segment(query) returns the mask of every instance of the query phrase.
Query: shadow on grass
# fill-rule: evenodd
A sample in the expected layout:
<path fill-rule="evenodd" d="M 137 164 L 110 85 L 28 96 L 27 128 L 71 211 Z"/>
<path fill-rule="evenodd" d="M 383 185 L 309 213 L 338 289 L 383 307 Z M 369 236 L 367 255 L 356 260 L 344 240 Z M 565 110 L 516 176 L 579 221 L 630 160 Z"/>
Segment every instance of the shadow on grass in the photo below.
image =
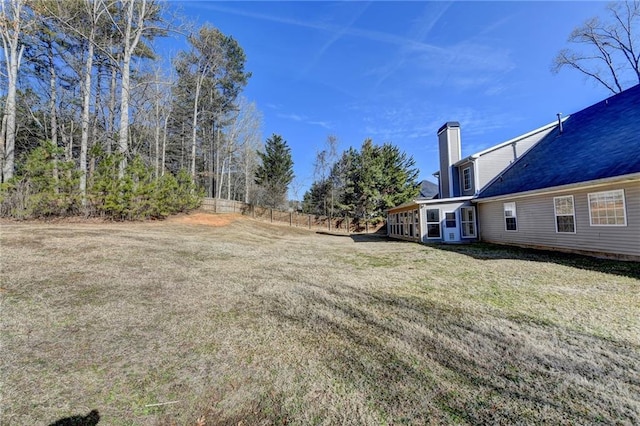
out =
<path fill-rule="evenodd" d="M 475 424 L 549 423 L 556 424 L 633 423 L 640 421 L 640 404 L 633 395 L 640 395 L 640 348 L 627 343 L 608 340 L 528 318 L 502 318 L 487 314 L 472 316 L 458 308 L 408 296 L 398 296 L 344 286 L 331 289 L 320 286 L 310 286 L 297 291 L 303 302 L 294 306 L 283 305 L 280 300 L 268 300 L 269 311 L 277 320 L 295 329 L 302 329 L 303 345 L 318 354 L 334 377 L 363 393 L 369 402 L 390 423 L 412 424 L 465 422 Z"/>
<path fill-rule="evenodd" d="M 524 248 L 486 243 L 474 243 L 461 245 L 436 244 L 432 246 L 440 250 L 463 254 L 481 260 L 512 259 L 551 263 L 582 269 L 640 279 L 640 262 L 625 261 L 597 258 L 585 255 L 529 248 Z"/>
<path fill-rule="evenodd" d="M 67 417 L 60 419 L 55 422 L 50 424 L 49 426 L 94 426 L 98 424 L 100 420 L 100 416 L 98 410 L 93 410 L 85 416 L 80 415 Z"/>
<path fill-rule="evenodd" d="M 402 242 L 402 240 L 392 239 L 387 236 L 385 232 L 365 233 L 352 233 L 348 234 L 342 233 L 334 233 L 326 231 L 316 231 L 316 234 L 323 235 L 327 235 L 339 237 L 351 238 L 354 242 L 359 243 L 377 243 Z"/>

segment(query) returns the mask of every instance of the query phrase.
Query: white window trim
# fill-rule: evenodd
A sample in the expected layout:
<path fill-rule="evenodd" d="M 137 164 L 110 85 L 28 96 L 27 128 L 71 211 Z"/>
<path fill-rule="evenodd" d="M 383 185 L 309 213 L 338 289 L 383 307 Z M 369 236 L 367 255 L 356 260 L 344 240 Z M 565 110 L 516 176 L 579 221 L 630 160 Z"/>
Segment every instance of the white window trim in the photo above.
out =
<path fill-rule="evenodd" d="M 553 198 L 554 206 L 554 213 L 556 233 L 563 234 L 576 234 L 577 228 L 576 224 L 575 209 L 575 204 L 573 195 L 569 195 L 567 196 L 559 196 Z M 563 214 L 564 215 L 559 215 L 557 211 L 556 204 L 556 199 L 562 199 L 564 198 L 570 198 L 572 205 L 572 211 L 571 215 Z M 558 222 L 557 220 L 558 216 L 572 216 L 573 218 L 573 228 L 574 228 L 573 232 L 560 232 L 558 229 Z"/>
<path fill-rule="evenodd" d="M 425 212 L 426 225 L 425 232 L 427 239 L 435 240 L 436 239 L 442 239 L 442 235 L 441 212 L 439 208 L 427 208 Z M 429 225 L 435 224 L 437 223 L 439 230 L 439 236 L 437 237 L 430 237 L 429 234 Z M 438 222 L 429 222 L 429 219 L 428 214 L 429 210 L 437 210 L 438 212 Z"/>
<path fill-rule="evenodd" d="M 517 216 L 516 203 L 514 202 L 506 202 L 508 203 L 503 203 L 503 220 L 505 232 L 517 232 L 518 230 L 518 221 Z M 513 215 L 508 217 L 512 217 L 515 218 L 516 228 L 516 229 L 511 230 L 507 229 L 507 218 L 506 214 L 507 210 L 510 210 L 513 212 Z M 508 209 L 507 208 L 507 206 L 513 207 Z"/>
<path fill-rule="evenodd" d="M 471 167 L 469 166 L 462 170 L 462 171 L 463 191 L 467 191 L 471 190 L 473 186 L 472 184 Z M 468 170 L 469 176 L 469 184 L 468 188 L 466 185 L 465 174 Z"/>
<path fill-rule="evenodd" d="M 615 190 L 601 191 L 592 193 L 588 193 L 588 200 L 587 198 L 589 213 L 589 220 L 590 226 L 599 227 L 597 226 L 610 227 L 620 227 L 627 226 L 627 221 L 626 202 L 625 198 L 624 189 Z M 622 200 L 622 206 L 624 214 L 623 219 L 624 217 L 624 224 L 594 224 L 593 222 L 591 206 L 591 199 L 592 195 L 595 196 L 607 193 L 620 193 Z"/>
<path fill-rule="evenodd" d="M 450 211 L 446 212 L 446 210 L 444 214 L 444 219 L 445 229 L 456 229 L 458 225 L 457 216 L 456 212 L 454 211 Z M 447 219 L 447 215 L 452 213 L 453 217 L 454 226 L 450 227 L 448 226 L 447 222 L 449 222 L 449 219 Z"/>
<path fill-rule="evenodd" d="M 462 238 L 477 238 L 476 216 L 474 207 L 461 207 L 461 225 L 462 231 L 461 229 Z M 474 233 L 471 235 L 464 235 L 465 231 L 465 224 L 467 223 L 473 223 L 473 227 Z M 473 212 L 472 217 L 473 215 L 473 220 L 469 221 L 464 220 L 465 216 L 463 211 L 465 210 L 470 210 Z"/>

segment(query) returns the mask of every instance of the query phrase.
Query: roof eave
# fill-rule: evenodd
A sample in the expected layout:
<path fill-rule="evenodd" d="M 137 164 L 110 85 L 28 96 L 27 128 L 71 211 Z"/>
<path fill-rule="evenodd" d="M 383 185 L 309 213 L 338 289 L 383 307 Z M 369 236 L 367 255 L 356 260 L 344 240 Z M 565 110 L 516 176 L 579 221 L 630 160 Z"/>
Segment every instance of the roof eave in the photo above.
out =
<path fill-rule="evenodd" d="M 538 195 L 545 193 L 551 193 L 567 191 L 576 188 L 588 188 L 601 186 L 619 182 L 640 180 L 640 172 L 589 181 L 578 182 L 570 184 L 544 188 L 533 190 L 506 194 L 483 198 L 475 198 L 473 202 L 478 203 L 482 203 L 494 201 L 498 201 L 504 199 L 523 198 Z"/>

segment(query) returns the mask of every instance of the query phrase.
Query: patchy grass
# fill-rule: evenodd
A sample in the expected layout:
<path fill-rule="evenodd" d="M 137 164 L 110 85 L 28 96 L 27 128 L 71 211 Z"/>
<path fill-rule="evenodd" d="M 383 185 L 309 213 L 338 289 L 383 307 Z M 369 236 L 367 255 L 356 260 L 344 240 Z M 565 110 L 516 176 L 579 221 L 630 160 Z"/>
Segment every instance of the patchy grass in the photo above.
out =
<path fill-rule="evenodd" d="M 99 411 L 103 424 L 193 424 L 203 416 L 207 424 L 475 424 L 479 423 L 640 424 L 640 265 L 485 245 L 433 247 L 378 238 L 324 235 L 237 218 L 225 222 L 212 217 L 195 223 L 185 220 L 131 224 L 2 224 L 1 425 L 46 424 L 65 417 Z"/>

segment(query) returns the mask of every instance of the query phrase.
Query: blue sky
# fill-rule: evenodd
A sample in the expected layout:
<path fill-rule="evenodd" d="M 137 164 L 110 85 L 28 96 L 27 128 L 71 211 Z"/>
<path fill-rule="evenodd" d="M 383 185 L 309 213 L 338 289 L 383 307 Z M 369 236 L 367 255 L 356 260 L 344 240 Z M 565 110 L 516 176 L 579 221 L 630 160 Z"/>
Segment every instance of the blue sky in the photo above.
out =
<path fill-rule="evenodd" d="M 489 2 L 381 2 L 229 2 L 196 1 L 175 3 L 187 17 L 201 24 L 208 22 L 239 41 L 247 56 L 246 69 L 254 73 L 243 95 L 256 103 L 263 115 L 263 141 L 273 133 L 281 134 L 292 149 L 296 179 L 289 197 L 300 199 L 313 180 L 313 165 L 316 152 L 323 148 L 328 135 L 336 135 L 341 151 L 351 146 L 359 147 L 367 137 L 380 144 L 390 141 L 415 159 L 421 179 L 435 180 L 432 175 L 437 169 L 437 129 L 447 121 L 460 121 L 463 155 L 469 155 L 554 121 L 558 112 L 568 115 L 607 97 L 609 93 L 574 71 L 565 70 L 555 76 L 550 70 L 555 54 L 564 47 L 571 30 L 593 16 L 605 16 L 605 2 L 521 2 L 511 1 Z"/>

